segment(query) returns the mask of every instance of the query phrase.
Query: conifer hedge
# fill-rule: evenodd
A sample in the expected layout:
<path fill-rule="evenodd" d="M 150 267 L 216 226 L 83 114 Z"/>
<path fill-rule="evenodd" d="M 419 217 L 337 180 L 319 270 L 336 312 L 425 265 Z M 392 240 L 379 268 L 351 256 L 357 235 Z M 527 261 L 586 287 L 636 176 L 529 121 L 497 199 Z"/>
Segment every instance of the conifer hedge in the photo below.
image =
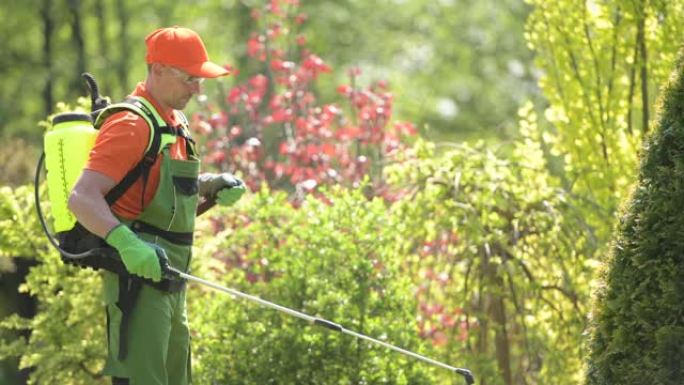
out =
<path fill-rule="evenodd" d="M 644 146 L 637 184 L 623 209 L 611 255 L 606 262 L 595 298 L 586 381 L 590 385 L 634 385 L 638 384 L 667 385 L 684 383 L 684 75 L 684 51 L 680 51 L 675 69 L 663 90 L 658 105 L 658 112 L 653 131 Z"/>

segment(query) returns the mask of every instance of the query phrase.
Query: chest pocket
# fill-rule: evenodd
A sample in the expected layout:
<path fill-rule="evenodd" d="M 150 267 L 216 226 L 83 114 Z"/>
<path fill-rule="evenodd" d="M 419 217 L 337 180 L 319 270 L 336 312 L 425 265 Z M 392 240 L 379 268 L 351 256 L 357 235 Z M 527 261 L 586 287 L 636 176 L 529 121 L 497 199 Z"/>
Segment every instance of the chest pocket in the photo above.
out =
<path fill-rule="evenodd" d="M 176 188 L 184 195 L 194 195 L 198 193 L 198 179 L 193 177 L 189 177 L 173 176 L 173 183 Z"/>

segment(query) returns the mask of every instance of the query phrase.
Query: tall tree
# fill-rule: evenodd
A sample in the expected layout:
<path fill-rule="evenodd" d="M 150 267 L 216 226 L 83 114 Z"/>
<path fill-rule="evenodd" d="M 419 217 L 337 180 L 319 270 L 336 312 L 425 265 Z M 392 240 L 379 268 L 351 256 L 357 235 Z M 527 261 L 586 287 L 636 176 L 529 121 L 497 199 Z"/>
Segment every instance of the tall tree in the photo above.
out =
<path fill-rule="evenodd" d="M 663 384 L 681 383 L 682 343 L 681 312 L 682 304 L 676 277 L 683 273 L 678 233 L 683 226 L 678 217 L 680 201 L 678 183 L 681 158 L 680 117 L 681 65 L 664 93 L 654 136 L 643 149 L 642 142 L 648 136 L 652 107 L 660 86 L 669 76 L 681 42 L 684 8 L 682 3 L 653 0 L 598 2 L 555 1 L 529 0 L 535 8 L 528 22 L 527 38 L 537 53 L 537 63 L 545 73 L 540 84 L 550 104 L 543 114 L 553 127 L 543 135 L 548 154 L 560 167 L 556 169 L 566 188 L 581 198 L 585 215 L 599 244 L 606 245 L 594 258 L 604 259 L 592 319 L 591 338 L 587 382 L 592 385 Z M 625 209 L 613 251 L 608 251 L 615 215 L 634 180 L 639 152 L 644 152 L 637 186 Z"/>
<path fill-rule="evenodd" d="M 53 90 L 53 78 L 52 74 L 53 58 L 52 39 L 54 32 L 54 24 L 51 7 L 53 1 L 49 0 L 43 0 L 40 13 L 43 21 L 43 62 L 45 71 L 47 75 L 45 79 L 45 84 L 43 90 L 44 112 L 45 116 L 49 115 L 52 111 L 52 106 L 54 105 Z"/>
<path fill-rule="evenodd" d="M 108 25 L 110 24 L 107 18 L 107 11 L 104 0 L 96 0 L 94 6 L 96 21 L 96 28 L 95 32 L 97 44 L 97 55 L 102 62 L 109 64 L 109 60 L 111 60 L 111 56 L 109 52 Z M 105 90 L 113 91 L 112 87 L 111 76 L 105 76 L 101 82 L 101 88 Z"/>
<path fill-rule="evenodd" d="M 72 42 L 76 53 L 76 61 L 74 69 L 75 73 L 72 79 L 72 89 L 76 90 L 81 89 L 81 74 L 85 72 L 87 67 L 86 60 L 86 50 L 85 35 L 83 27 L 83 20 L 81 7 L 82 5 L 80 0 L 68 0 L 68 5 L 70 13 L 70 22 Z"/>
<path fill-rule="evenodd" d="M 116 70 L 118 74 L 119 81 L 123 89 L 126 90 L 129 85 L 129 76 L 128 78 L 130 50 L 128 25 L 129 13 L 126 0 L 117 0 L 116 3 L 117 16 L 119 24 L 119 33 L 118 37 L 119 47 L 119 61 Z"/>
<path fill-rule="evenodd" d="M 644 134 L 648 132 L 650 106 L 654 103 L 658 87 L 666 78 L 674 60 L 679 42 L 674 36 L 681 36 L 684 10 L 680 2 L 645 1 L 585 2 L 566 1 L 550 2 L 538 0 L 529 0 L 535 7 L 528 22 L 526 38 L 537 53 L 537 64 L 544 72 L 540 84 L 550 105 L 544 112 L 544 116 L 553 128 L 544 135 L 551 154 L 560 165 L 558 174 L 563 180 L 566 188 L 583 197 L 588 218 L 595 225 L 598 237 L 606 243 L 613 225 L 615 211 L 632 183 L 637 163 L 637 157 Z M 648 60 L 650 51 L 658 60 Z"/>

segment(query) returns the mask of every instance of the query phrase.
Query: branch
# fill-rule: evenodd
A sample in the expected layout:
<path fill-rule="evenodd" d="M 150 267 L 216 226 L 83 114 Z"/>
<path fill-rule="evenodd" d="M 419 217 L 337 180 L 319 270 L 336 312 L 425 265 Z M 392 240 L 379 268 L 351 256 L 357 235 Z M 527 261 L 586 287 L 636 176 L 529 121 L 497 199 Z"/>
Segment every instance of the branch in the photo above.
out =
<path fill-rule="evenodd" d="M 619 25 L 621 24 L 622 19 L 621 14 L 622 16 L 620 5 L 617 5 L 615 12 L 615 17 L 613 25 L 613 37 L 611 55 L 610 75 L 609 80 L 607 94 L 608 105 L 606 118 L 607 122 L 611 120 L 611 113 L 610 102 L 613 100 L 612 95 L 614 84 L 616 67 L 617 59 L 617 47 L 619 43 L 618 34 Z"/>
<path fill-rule="evenodd" d="M 639 13 L 639 19 L 637 27 L 637 40 L 639 48 L 641 62 L 640 70 L 641 68 L 641 83 L 642 105 L 642 128 L 645 135 L 649 131 L 649 109 L 648 102 L 649 104 L 648 87 L 648 65 L 647 50 L 644 31 L 645 27 L 645 11 L 643 7 Z M 643 1 L 639 4 L 643 6 Z"/>
<path fill-rule="evenodd" d="M 568 290 L 556 285 L 543 285 L 540 290 L 555 290 L 560 292 L 567 298 L 571 301 L 575 310 L 579 314 L 583 314 L 579 306 L 578 299 L 578 295 L 574 292 Z M 516 258 L 509 253 L 505 252 L 506 253 L 506 257 L 518 263 L 522 269 L 529 281 L 536 284 L 536 280 L 534 276 L 527 266 L 523 263 L 521 259 Z"/>
<path fill-rule="evenodd" d="M 570 59 L 571 67 L 573 73 L 576 80 L 580 85 L 579 89 L 591 122 L 594 127 L 598 127 L 599 123 L 596 118 L 594 109 L 592 107 L 593 104 L 588 96 L 587 92 L 584 92 L 585 89 L 589 89 L 585 83 L 580 71 L 578 61 L 576 55 L 570 48 L 571 44 L 567 33 L 558 26 L 554 29 L 556 29 L 562 38 L 565 44 L 566 52 Z M 607 154 L 605 146 L 605 141 L 603 135 L 601 137 L 601 144 L 605 160 L 607 161 Z"/>
<path fill-rule="evenodd" d="M 634 134 L 633 129 L 632 115 L 633 113 L 633 101 L 635 89 L 636 78 L 636 74 L 637 58 L 639 51 L 639 46 L 638 42 L 639 38 L 639 32 L 637 31 L 635 38 L 634 51 L 633 56 L 632 65 L 630 69 L 628 99 L 628 112 L 627 119 L 628 131 L 631 136 Z"/>

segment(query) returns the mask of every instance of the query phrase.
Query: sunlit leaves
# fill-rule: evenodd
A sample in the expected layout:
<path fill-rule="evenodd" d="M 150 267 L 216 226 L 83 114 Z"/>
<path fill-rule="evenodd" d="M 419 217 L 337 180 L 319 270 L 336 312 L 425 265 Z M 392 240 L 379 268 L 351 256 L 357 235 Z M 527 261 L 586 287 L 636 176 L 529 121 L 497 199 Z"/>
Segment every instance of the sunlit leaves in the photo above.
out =
<path fill-rule="evenodd" d="M 557 170 L 567 188 L 603 208 L 598 211 L 587 205 L 587 217 L 596 226 L 601 237 L 607 239 L 613 223 L 612 216 L 633 180 L 642 139 L 649 130 L 647 119 L 653 116 L 652 106 L 658 92 L 658 88 L 670 71 L 679 42 L 671 36 L 681 36 L 682 5 L 677 2 L 536 1 L 527 0 L 534 8 L 528 22 L 526 35 L 528 42 L 537 54 L 537 64 L 544 72 L 540 84 L 550 104 L 543 116 L 555 127 L 553 132 L 545 133 L 550 154 L 562 161 L 562 170 Z"/>
<path fill-rule="evenodd" d="M 404 232 L 401 248 L 413 257 L 404 262 L 405 268 L 414 277 L 417 291 L 419 332 L 442 351 L 446 360 L 468 362 L 490 381 L 503 384 L 509 376 L 525 376 L 526 380 L 544 383 L 570 384 L 580 371 L 582 355 L 578 352 L 589 290 L 588 285 L 592 271 L 584 262 L 592 255 L 595 245 L 570 197 L 556 186 L 557 182 L 546 170 L 533 114 L 528 110 L 522 112 L 527 139 L 517 143 L 511 157 L 505 160 L 481 144 L 476 146 L 458 146 L 436 157 L 432 145 L 420 142 L 407 156 L 406 163 L 389 170 L 389 178 L 395 185 L 409 188 L 410 198 L 393 205 L 394 217 L 405 225 L 395 225 Z M 527 368 L 524 374 L 517 371 L 522 367 Z"/>

